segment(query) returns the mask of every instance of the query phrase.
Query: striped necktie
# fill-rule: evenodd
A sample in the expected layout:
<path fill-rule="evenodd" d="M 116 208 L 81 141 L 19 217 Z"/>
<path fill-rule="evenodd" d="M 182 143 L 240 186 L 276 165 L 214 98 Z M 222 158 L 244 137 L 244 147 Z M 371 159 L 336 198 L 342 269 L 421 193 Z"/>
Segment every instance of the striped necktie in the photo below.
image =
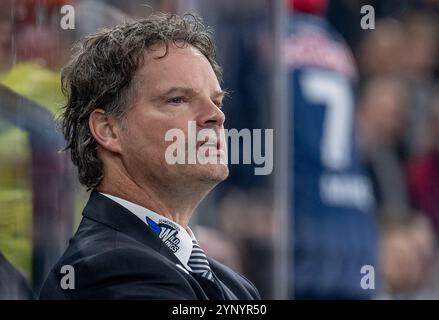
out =
<path fill-rule="evenodd" d="M 210 268 L 210 266 L 206 256 L 203 250 L 202 250 L 195 239 L 191 242 L 193 243 L 193 247 L 190 258 L 189 257 L 188 265 L 192 270 L 193 272 L 202 276 L 212 281 L 214 281 L 213 274 Z"/>

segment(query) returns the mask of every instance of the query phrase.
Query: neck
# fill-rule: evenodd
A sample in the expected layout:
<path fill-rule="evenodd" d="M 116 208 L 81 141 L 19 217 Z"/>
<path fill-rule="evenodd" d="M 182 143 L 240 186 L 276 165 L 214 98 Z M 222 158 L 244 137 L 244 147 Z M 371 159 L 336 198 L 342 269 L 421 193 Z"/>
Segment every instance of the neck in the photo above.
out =
<path fill-rule="evenodd" d="M 139 205 L 157 213 L 171 220 L 185 228 L 187 228 L 190 219 L 197 205 L 204 197 L 210 189 L 206 189 L 206 186 L 199 185 L 198 187 L 189 187 L 188 184 L 181 186 L 173 182 L 165 185 L 151 181 L 143 183 L 137 181 L 130 176 L 126 171 L 119 168 L 114 168 L 110 169 L 106 166 L 104 177 L 101 183 L 96 189 L 100 192 L 106 193 L 121 198 Z"/>

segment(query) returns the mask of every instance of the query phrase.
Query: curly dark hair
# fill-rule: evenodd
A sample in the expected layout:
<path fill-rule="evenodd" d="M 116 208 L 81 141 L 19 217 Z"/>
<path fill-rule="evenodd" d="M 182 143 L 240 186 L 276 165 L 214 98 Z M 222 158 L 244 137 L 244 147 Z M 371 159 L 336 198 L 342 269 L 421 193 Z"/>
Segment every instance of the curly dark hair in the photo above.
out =
<path fill-rule="evenodd" d="M 72 162 L 77 166 L 79 181 L 89 190 L 98 186 L 103 178 L 103 164 L 97 153 L 97 143 L 91 133 L 88 124 L 89 117 L 93 110 L 100 108 L 110 115 L 123 119 L 133 102 L 136 92 L 134 77 L 143 64 L 145 50 L 151 49 L 155 45 L 165 45 L 166 50 L 162 57 L 167 55 L 170 44 L 180 47 L 191 45 L 200 51 L 209 61 L 217 77 L 221 80 L 221 69 L 215 59 L 215 51 L 210 30 L 205 26 L 200 18 L 192 14 L 186 14 L 182 16 L 161 13 L 152 15 L 147 18 L 125 23 L 109 29 L 102 29 L 97 33 L 87 37 L 75 46 L 75 52 L 71 59 L 62 72 L 62 89 L 67 99 L 61 118 L 62 129 L 67 143 L 65 150 L 70 150 Z"/>

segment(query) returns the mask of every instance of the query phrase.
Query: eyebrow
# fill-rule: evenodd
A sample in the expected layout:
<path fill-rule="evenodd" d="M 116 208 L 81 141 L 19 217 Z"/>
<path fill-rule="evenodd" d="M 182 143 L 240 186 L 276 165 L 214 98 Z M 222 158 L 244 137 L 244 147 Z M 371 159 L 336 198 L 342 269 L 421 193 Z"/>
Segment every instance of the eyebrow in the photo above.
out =
<path fill-rule="evenodd" d="M 224 97 L 228 96 L 228 92 L 225 90 L 218 90 L 220 91 L 215 91 L 212 97 L 215 98 L 219 98 L 223 99 Z"/>
<path fill-rule="evenodd" d="M 153 98 L 154 101 L 160 100 L 164 100 L 165 99 L 171 95 L 177 93 L 189 96 L 190 97 L 196 96 L 200 92 L 190 87 L 173 87 L 169 89 Z M 212 98 L 216 99 L 217 98 L 221 98 L 221 99 L 228 95 L 227 91 L 220 90 L 216 90 L 212 95 Z"/>

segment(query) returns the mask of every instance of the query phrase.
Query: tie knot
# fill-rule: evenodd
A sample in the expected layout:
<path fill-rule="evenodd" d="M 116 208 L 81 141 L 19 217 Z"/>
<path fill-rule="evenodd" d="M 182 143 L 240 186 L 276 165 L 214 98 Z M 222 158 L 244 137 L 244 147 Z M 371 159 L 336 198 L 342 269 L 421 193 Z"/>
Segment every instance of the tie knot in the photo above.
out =
<path fill-rule="evenodd" d="M 193 246 L 190 258 L 189 257 L 188 265 L 192 270 L 193 272 L 202 276 L 212 281 L 213 281 L 213 274 L 211 270 L 210 265 L 204 252 L 198 244 L 196 240 L 192 240 Z"/>

